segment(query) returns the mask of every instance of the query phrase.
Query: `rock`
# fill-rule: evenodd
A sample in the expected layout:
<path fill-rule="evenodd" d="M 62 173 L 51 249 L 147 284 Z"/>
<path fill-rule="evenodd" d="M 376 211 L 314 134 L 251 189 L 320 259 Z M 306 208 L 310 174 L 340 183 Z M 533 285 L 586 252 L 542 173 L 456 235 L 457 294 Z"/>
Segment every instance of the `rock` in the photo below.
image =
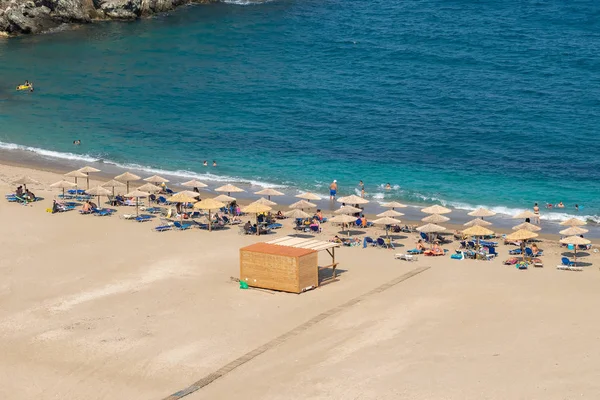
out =
<path fill-rule="evenodd" d="M 137 19 L 141 14 L 141 6 L 142 0 L 94 0 L 94 4 L 97 4 L 99 9 L 109 18 L 125 20 Z"/>
<path fill-rule="evenodd" d="M 49 15 L 39 8 L 27 9 L 12 9 L 12 8 L 6 12 L 5 17 L 8 24 L 4 31 L 8 33 L 39 33 L 55 27 L 60 23 L 52 19 Z"/>
<path fill-rule="evenodd" d="M 74 22 L 81 23 L 90 22 L 91 19 L 89 14 L 84 7 L 84 3 L 80 0 L 37 0 L 37 6 L 39 7 L 44 6 L 50 9 L 53 17 L 63 22 Z"/>

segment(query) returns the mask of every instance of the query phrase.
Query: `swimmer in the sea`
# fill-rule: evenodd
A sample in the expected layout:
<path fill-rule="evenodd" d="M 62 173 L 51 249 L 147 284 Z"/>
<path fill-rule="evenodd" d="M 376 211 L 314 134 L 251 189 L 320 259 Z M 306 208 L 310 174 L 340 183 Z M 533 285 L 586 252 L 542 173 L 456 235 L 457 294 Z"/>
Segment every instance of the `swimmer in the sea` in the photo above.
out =
<path fill-rule="evenodd" d="M 204 160 L 203 165 L 204 166 L 208 166 L 208 164 L 207 160 Z"/>
<path fill-rule="evenodd" d="M 215 160 L 213 160 L 213 162 L 212 166 L 215 167 L 217 166 L 217 164 Z"/>
<path fill-rule="evenodd" d="M 75 145 L 79 145 L 81 144 L 81 140 L 74 140 L 73 143 Z"/>
<path fill-rule="evenodd" d="M 391 186 L 390 183 L 387 183 L 385 187 L 386 190 L 391 190 Z"/>

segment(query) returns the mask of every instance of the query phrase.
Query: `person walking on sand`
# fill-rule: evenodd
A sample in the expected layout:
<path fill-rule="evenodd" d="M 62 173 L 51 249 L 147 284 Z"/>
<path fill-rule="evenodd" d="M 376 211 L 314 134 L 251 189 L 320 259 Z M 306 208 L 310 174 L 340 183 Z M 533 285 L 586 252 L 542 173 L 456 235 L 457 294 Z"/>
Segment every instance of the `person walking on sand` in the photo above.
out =
<path fill-rule="evenodd" d="M 539 203 L 535 203 L 533 209 L 533 211 L 535 215 L 534 219 L 534 223 L 539 225 L 540 223 L 540 210 L 538 204 Z"/>
<path fill-rule="evenodd" d="M 333 180 L 329 187 L 330 189 L 330 200 L 334 200 L 336 196 L 337 192 L 338 185 L 337 184 L 337 180 Z"/>

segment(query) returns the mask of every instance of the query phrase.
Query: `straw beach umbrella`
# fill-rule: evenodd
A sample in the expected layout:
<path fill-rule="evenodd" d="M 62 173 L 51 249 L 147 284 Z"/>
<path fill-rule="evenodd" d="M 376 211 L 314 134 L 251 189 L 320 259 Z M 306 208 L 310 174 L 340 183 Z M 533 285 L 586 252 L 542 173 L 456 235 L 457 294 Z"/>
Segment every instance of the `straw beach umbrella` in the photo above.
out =
<path fill-rule="evenodd" d="M 522 223 L 513 227 L 512 230 L 527 230 L 532 232 L 536 232 L 541 230 L 542 228 L 536 225 L 529 223 L 525 222 L 523 223 Z"/>
<path fill-rule="evenodd" d="M 306 200 L 321 200 L 321 197 L 313 193 L 309 192 L 305 192 L 297 195 L 295 197 Z"/>
<path fill-rule="evenodd" d="M 427 224 L 416 228 L 417 231 L 427 234 L 436 233 L 442 232 L 446 230 L 446 228 L 432 223 Z M 430 240 L 430 243 L 433 244 L 433 240 Z"/>
<path fill-rule="evenodd" d="M 255 201 L 255 203 L 263 204 L 269 206 L 274 206 L 278 204 L 273 201 L 269 200 L 263 197 L 262 197 Z"/>
<path fill-rule="evenodd" d="M 356 218 L 346 214 L 341 214 L 335 216 L 330 219 L 329 218 L 329 222 L 338 223 L 345 225 L 356 221 Z M 350 235 L 350 231 L 348 225 L 347 234 L 349 237 Z"/>
<path fill-rule="evenodd" d="M 437 214 L 432 214 L 428 216 L 421 219 L 423 222 L 432 223 L 436 224 L 446 222 L 450 220 L 450 218 Z"/>
<path fill-rule="evenodd" d="M 193 198 L 197 201 L 198 201 L 198 197 L 200 196 L 200 193 L 193 191 L 188 190 L 184 190 L 176 193 L 178 195 L 187 196 Z"/>
<path fill-rule="evenodd" d="M 137 190 L 144 191 L 150 193 L 156 193 L 161 191 L 162 189 L 158 186 L 152 183 L 146 183 L 137 188 Z"/>
<path fill-rule="evenodd" d="M 285 194 L 283 193 L 271 188 L 267 188 L 256 192 L 255 193 L 255 194 L 263 196 L 267 196 L 268 200 L 271 200 L 271 196 L 281 196 Z"/>
<path fill-rule="evenodd" d="M 223 194 L 216 196 L 214 199 L 221 202 L 225 202 L 228 203 L 236 200 L 236 198 Z"/>
<path fill-rule="evenodd" d="M 341 203 L 352 204 L 356 204 L 360 205 L 361 204 L 365 204 L 369 203 L 369 200 L 367 200 L 361 197 L 354 195 L 348 195 L 350 196 L 341 197 L 336 200 Z"/>
<path fill-rule="evenodd" d="M 391 210 L 387 210 L 381 213 L 376 215 L 378 217 L 396 217 L 403 216 L 404 214 L 400 212 L 390 209 Z"/>
<path fill-rule="evenodd" d="M 588 230 L 587 229 L 576 226 L 572 226 L 572 227 L 567 228 L 558 232 L 562 235 L 569 236 L 581 235 L 588 232 Z"/>
<path fill-rule="evenodd" d="M 396 201 L 391 201 L 393 202 L 390 202 L 382 204 L 383 207 L 387 208 L 391 208 L 392 210 L 396 208 L 406 208 L 407 206 L 407 205 L 400 203 Z"/>
<path fill-rule="evenodd" d="M 475 226 L 470 227 L 462 231 L 463 234 L 470 236 L 476 236 L 477 238 L 477 244 L 479 247 L 479 243 L 480 237 L 486 236 L 495 234 L 494 233 L 494 232 L 489 229 L 482 226 L 475 225 Z"/>
<path fill-rule="evenodd" d="M 519 230 L 514 232 L 506 236 L 507 241 L 508 240 L 519 241 L 521 242 L 521 254 L 523 255 L 523 259 L 525 258 L 525 254 L 524 249 L 525 245 L 525 241 L 539 236 L 538 234 L 525 229 L 521 229 Z"/>
<path fill-rule="evenodd" d="M 567 220 L 560 223 L 560 225 L 567 226 L 581 226 L 586 225 L 586 222 L 577 218 L 571 218 Z"/>
<path fill-rule="evenodd" d="M 100 196 L 109 196 L 111 193 L 111 191 L 101 186 L 97 186 L 86 190 L 86 194 L 96 196 L 98 196 L 98 205 L 100 206 L 101 202 L 100 201 Z"/>
<path fill-rule="evenodd" d="M 480 218 L 492 216 L 496 215 L 496 212 L 483 208 L 479 208 L 475 210 L 468 213 L 469 216 L 482 217 Z"/>
<path fill-rule="evenodd" d="M 71 188 L 76 187 L 76 184 L 75 183 L 64 180 L 60 180 L 62 181 L 59 181 L 50 185 L 50 187 L 55 188 L 62 188 L 63 200 L 65 196 L 65 188 Z"/>
<path fill-rule="evenodd" d="M 123 182 L 126 182 L 126 189 L 128 193 L 129 191 L 129 184 L 130 182 L 139 180 L 141 177 L 130 172 L 126 172 L 124 173 L 119 175 L 114 178 L 115 180 Z"/>
<path fill-rule="evenodd" d="M 446 214 L 451 212 L 451 210 L 445 207 L 438 205 L 435 205 L 421 209 L 421 212 L 428 214 Z"/>
<path fill-rule="evenodd" d="M 212 198 L 211 198 L 200 201 L 194 204 L 194 208 L 197 209 L 208 211 L 208 221 L 209 231 L 212 231 L 212 225 L 211 210 L 218 210 L 226 206 L 225 204 Z"/>
<path fill-rule="evenodd" d="M 168 198 L 167 199 L 168 202 L 173 203 L 193 204 L 197 202 L 198 200 L 193 197 L 189 196 L 185 193 L 181 192 L 179 192 Z M 181 213 L 181 219 L 183 219 L 183 213 Z"/>
<path fill-rule="evenodd" d="M 208 186 L 204 183 L 198 180 L 194 179 L 180 184 L 185 187 L 200 188 L 204 188 Z"/>
<path fill-rule="evenodd" d="M 287 217 L 297 219 L 302 219 L 309 218 L 310 216 L 311 215 L 299 209 L 295 209 L 282 213 Z"/>
<path fill-rule="evenodd" d="M 317 207 L 317 205 L 313 203 L 311 203 L 305 200 L 301 200 L 299 201 L 294 203 L 289 206 L 291 208 L 295 208 L 302 209 L 302 210 L 306 208 L 313 208 Z"/>
<path fill-rule="evenodd" d="M 579 236 L 570 236 L 560 240 L 561 243 L 574 246 L 574 261 L 576 264 L 577 260 L 577 247 L 580 245 L 586 245 L 591 243 L 590 240 L 583 238 Z"/>
<path fill-rule="evenodd" d="M 86 166 L 84 167 L 79 169 L 79 171 L 86 174 L 87 189 L 89 189 L 89 173 L 100 172 L 100 170 L 96 168 L 90 166 Z"/>
<path fill-rule="evenodd" d="M 215 191 L 220 192 L 226 192 L 228 196 L 233 192 L 245 192 L 245 190 L 231 184 L 227 184 L 215 189 Z"/>
<path fill-rule="evenodd" d="M 362 209 L 354 207 L 349 205 L 345 205 L 334 211 L 334 214 L 348 214 L 348 215 L 357 213 L 362 212 Z"/>
<path fill-rule="evenodd" d="M 493 224 L 480 218 L 476 218 L 464 224 L 464 226 L 488 226 Z"/>
<path fill-rule="evenodd" d="M 256 215 L 257 231 L 257 235 L 260 235 L 260 227 L 258 223 L 258 215 L 265 212 L 272 210 L 273 209 L 269 206 L 255 202 L 251 203 L 242 209 L 242 212 Z"/>
<path fill-rule="evenodd" d="M 12 182 L 13 185 L 23 185 L 25 189 L 27 189 L 26 185 L 29 184 L 39 184 L 39 182 L 32 178 L 28 176 L 23 176 Z"/>
<path fill-rule="evenodd" d="M 391 217 L 383 217 L 372 221 L 373 224 L 380 225 L 385 225 L 386 237 L 388 241 L 390 240 L 389 233 L 389 226 L 392 225 L 396 225 L 400 223 L 401 221 Z"/>
<path fill-rule="evenodd" d="M 135 190 L 125 195 L 127 197 L 132 197 L 136 198 L 136 215 L 139 216 L 139 198 L 149 197 L 150 193 L 138 190 Z"/>
<path fill-rule="evenodd" d="M 166 179 L 157 175 L 153 175 L 153 176 L 143 179 L 144 181 L 153 183 L 158 184 L 169 182 L 170 181 Z"/>
<path fill-rule="evenodd" d="M 114 197 L 115 193 L 115 188 L 118 187 L 123 187 L 127 186 L 123 183 L 113 179 L 101 185 L 103 187 L 108 188 L 112 188 L 112 194 Z"/>
<path fill-rule="evenodd" d="M 520 213 L 519 213 L 512 217 L 514 219 L 518 219 L 537 218 L 535 217 L 539 216 L 531 211 L 527 210 Z"/>
<path fill-rule="evenodd" d="M 76 185 L 78 184 L 78 178 L 86 178 L 87 176 L 88 175 L 78 170 L 74 170 L 67 173 L 63 176 L 69 177 L 73 177 Z"/>

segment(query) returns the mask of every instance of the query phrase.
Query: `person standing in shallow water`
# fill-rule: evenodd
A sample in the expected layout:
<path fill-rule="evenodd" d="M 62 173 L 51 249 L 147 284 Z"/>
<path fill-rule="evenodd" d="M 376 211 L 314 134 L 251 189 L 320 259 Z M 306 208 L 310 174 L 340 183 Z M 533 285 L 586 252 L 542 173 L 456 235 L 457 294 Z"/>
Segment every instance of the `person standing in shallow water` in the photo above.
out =
<path fill-rule="evenodd" d="M 330 185 L 330 200 L 334 200 L 336 196 L 337 192 L 337 188 L 338 188 L 337 184 L 337 180 L 333 180 L 333 181 Z"/>
<path fill-rule="evenodd" d="M 534 220 L 534 224 L 535 223 L 539 225 L 540 223 L 540 210 L 538 204 L 539 203 L 535 203 L 533 209 L 533 211 L 535 215 L 533 222 Z"/>
<path fill-rule="evenodd" d="M 364 184 L 362 180 L 360 180 L 359 185 L 361 192 L 361 197 L 363 198 L 365 197 L 365 193 Z"/>

